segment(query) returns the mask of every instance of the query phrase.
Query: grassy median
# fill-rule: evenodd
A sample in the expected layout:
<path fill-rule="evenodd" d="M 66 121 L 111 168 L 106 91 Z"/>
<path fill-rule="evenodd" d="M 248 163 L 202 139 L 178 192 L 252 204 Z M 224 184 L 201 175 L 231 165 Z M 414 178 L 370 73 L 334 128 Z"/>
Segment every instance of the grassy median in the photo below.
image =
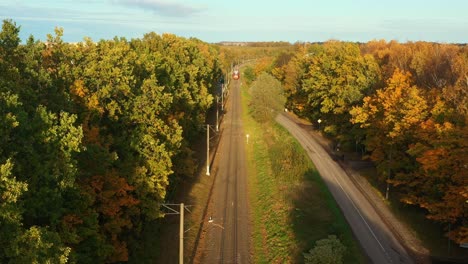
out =
<path fill-rule="evenodd" d="M 242 93 L 244 132 L 249 135 L 249 141 L 246 148 L 248 165 L 249 191 L 253 226 L 252 231 L 253 259 L 254 263 L 303 263 L 303 253 L 314 247 L 315 241 L 325 238 L 330 234 L 336 234 L 346 247 L 345 263 L 365 263 L 366 260 L 339 208 L 305 152 L 297 141 L 284 129 L 275 123 L 269 124 L 260 124 L 254 121 L 248 113 L 248 103 L 250 99 L 247 89 L 243 86 Z"/>

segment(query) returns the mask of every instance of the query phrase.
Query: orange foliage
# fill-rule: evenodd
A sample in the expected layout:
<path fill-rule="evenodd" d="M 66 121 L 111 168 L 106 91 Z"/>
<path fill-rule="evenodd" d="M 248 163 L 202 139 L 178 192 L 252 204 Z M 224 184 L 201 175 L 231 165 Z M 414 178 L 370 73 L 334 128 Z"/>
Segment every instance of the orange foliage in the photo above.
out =
<path fill-rule="evenodd" d="M 90 185 L 95 195 L 100 204 L 98 211 L 104 215 L 113 217 L 118 216 L 122 214 L 121 210 L 125 207 L 130 207 L 139 203 L 139 201 L 132 196 L 130 192 L 134 190 L 134 187 L 128 184 L 125 178 L 120 177 L 116 175 L 116 171 L 112 171 L 105 176 L 98 175 L 91 178 Z"/>
<path fill-rule="evenodd" d="M 254 72 L 256 76 L 260 75 L 261 73 L 265 71 L 271 66 L 273 59 L 269 57 L 264 57 L 266 58 L 259 59 L 255 65 L 254 68 Z"/>
<path fill-rule="evenodd" d="M 128 184 L 125 178 L 119 177 L 116 171 L 113 170 L 104 176 L 100 175 L 93 176 L 89 181 L 88 189 L 95 199 L 95 206 L 98 213 L 100 214 L 102 229 L 109 237 L 114 248 L 114 253 L 109 261 L 113 262 L 128 261 L 128 250 L 125 242 L 119 240 L 119 235 L 123 229 L 132 227 L 131 215 L 139 211 L 134 206 L 140 202 L 132 194 L 134 187 Z"/>
<path fill-rule="evenodd" d="M 447 150 L 442 148 L 437 148 L 439 149 L 432 149 L 428 150 L 423 153 L 422 157 L 417 158 L 417 161 L 422 164 L 422 166 L 425 171 L 432 170 L 436 170 L 439 168 L 440 160 L 441 160 L 448 155 Z"/>
<path fill-rule="evenodd" d="M 114 248 L 114 254 L 112 254 L 109 260 L 110 263 L 123 262 L 127 262 L 128 260 L 128 254 L 127 245 L 125 241 L 120 241 L 115 234 L 113 234 L 111 240 L 112 241 L 112 245 Z"/>
<path fill-rule="evenodd" d="M 78 216 L 74 214 L 68 214 L 64 216 L 62 220 L 63 224 L 69 228 L 71 228 L 76 225 L 82 224 L 83 222 L 83 220 Z"/>
<path fill-rule="evenodd" d="M 94 144 L 100 146 L 101 146 L 100 131 L 98 126 L 93 126 L 89 124 L 89 117 L 86 117 L 82 125 L 83 135 L 84 135 L 83 139 L 83 143 L 87 145 L 90 144 Z"/>

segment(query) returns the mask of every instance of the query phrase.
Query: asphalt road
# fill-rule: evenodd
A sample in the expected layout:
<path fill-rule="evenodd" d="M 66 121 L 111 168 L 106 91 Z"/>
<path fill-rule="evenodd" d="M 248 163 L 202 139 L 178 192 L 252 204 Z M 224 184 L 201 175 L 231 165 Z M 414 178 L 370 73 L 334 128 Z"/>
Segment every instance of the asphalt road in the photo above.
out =
<path fill-rule="evenodd" d="M 372 206 L 359 191 L 341 167 L 335 162 L 315 139 L 305 130 L 300 127 L 286 115 L 282 114 L 277 117 L 277 121 L 289 131 L 300 143 L 307 152 L 340 207 L 360 244 L 372 263 L 382 264 L 387 263 L 413 263 L 408 254 Z"/>
<path fill-rule="evenodd" d="M 219 144 L 218 151 L 215 158 L 211 175 L 206 177 L 215 177 L 213 192 L 210 202 L 210 208 L 208 214 L 212 219 L 206 226 L 205 246 L 202 256 L 202 263 L 250 263 L 250 256 L 249 245 L 250 237 L 247 189 L 247 179 L 245 155 L 245 136 L 242 125 L 241 118 L 241 108 L 240 81 L 231 81 L 230 95 L 225 108 L 225 116 L 221 125 L 222 133 Z"/>

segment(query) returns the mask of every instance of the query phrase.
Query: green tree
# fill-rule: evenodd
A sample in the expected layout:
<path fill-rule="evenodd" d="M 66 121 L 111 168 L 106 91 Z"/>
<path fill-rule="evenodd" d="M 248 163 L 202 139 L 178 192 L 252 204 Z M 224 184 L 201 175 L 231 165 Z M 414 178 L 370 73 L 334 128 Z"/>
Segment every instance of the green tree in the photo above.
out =
<path fill-rule="evenodd" d="M 283 110 L 286 100 L 283 94 L 283 89 L 280 82 L 272 76 L 267 73 L 261 73 L 255 81 L 250 88 L 250 93 L 252 98 L 250 102 L 250 107 L 252 116 L 259 122 L 265 122 L 273 120 L 277 116 L 278 112 Z"/>
<path fill-rule="evenodd" d="M 7 54 L 11 56 L 15 54 L 15 50 L 18 46 L 20 42 L 19 34 L 20 30 L 20 27 L 15 25 L 17 24 L 11 20 L 3 20 L 2 29 L 0 33 L 0 46 L 2 49 L 2 53 Z"/>
<path fill-rule="evenodd" d="M 330 235 L 325 239 L 319 240 L 316 242 L 316 246 L 307 253 L 304 253 L 304 262 L 307 264 L 339 264 L 343 263 L 343 256 L 346 251 L 346 248 L 335 235 Z"/>
<path fill-rule="evenodd" d="M 13 21 L 9 20 L 3 20 L 2 29 L 0 33 L 0 92 L 4 92 L 10 89 L 18 87 L 18 82 L 21 78 L 20 73 L 18 66 L 19 55 L 18 48 L 20 41 L 19 36 L 19 32 L 20 28 Z"/>
<path fill-rule="evenodd" d="M 248 82 L 246 83 L 249 84 L 253 82 L 255 80 L 256 76 L 254 70 L 251 66 L 247 66 L 244 68 L 243 75 L 244 79 Z"/>
<path fill-rule="evenodd" d="M 18 250 L 16 256 L 10 259 L 9 263 L 15 264 L 28 263 L 47 263 L 62 264 L 67 263 L 71 248 L 63 246 L 62 242 L 58 233 L 49 231 L 47 228 L 44 228 L 33 226 L 16 239 Z"/>
<path fill-rule="evenodd" d="M 155 79 L 146 79 L 142 87 L 141 94 L 135 98 L 131 115 L 131 121 L 135 127 L 131 139 L 131 146 L 139 158 L 137 162 L 136 173 L 129 181 L 137 187 L 136 191 L 142 201 L 142 212 L 150 218 L 148 219 L 154 219 L 160 216 L 158 206 L 164 200 L 166 193 L 166 189 L 169 183 L 168 177 L 172 172 L 172 158 L 180 147 L 182 139 L 182 131 L 176 120 L 171 119 L 168 110 L 172 104 L 173 96 L 169 93 L 164 93 L 164 87 L 158 86 Z"/>
<path fill-rule="evenodd" d="M 321 46 L 315 45 L 308 49 L 309 53 L 305 54 L 305 59 L 308 63 L 305 73 L 303 77 L 302 88 L 307 95 L 307 116 L 312 120 L 316 120 L 319 118 L 326 121 L 325 131 L 333 135 L 345 135 L 344 131 L 349 130 L 349 111 L 354 106 L 360 103 L 362 99 L 379 77 L 379 69 L 373 57 L 368 55 L 362 56 L 358 46 L 352 43 L 330 41 Z"/>
<path fill-rule="evenodd" d="M 16 248 L 13 242 L 22 234 L 22 204 L 18 201 L 20 197 L 27 189 L 27 184 L 17 180 L 12 174 L 13 164 L 11 160 L 7 160 L 5 163 L 0 165 L 0 247 L 1 245 L 0 254 L 0 262 L 5 263 L 12 257 L 15 256 Z"/>

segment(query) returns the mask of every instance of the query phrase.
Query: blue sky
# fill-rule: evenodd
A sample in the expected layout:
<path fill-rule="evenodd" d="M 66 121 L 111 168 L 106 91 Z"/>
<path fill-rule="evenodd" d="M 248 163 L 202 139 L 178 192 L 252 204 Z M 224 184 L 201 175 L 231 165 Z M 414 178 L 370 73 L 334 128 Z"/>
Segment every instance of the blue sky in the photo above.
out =
<path fill-rule="evenodd" d="M 350 41 L 367 41 L 375 39 L 397 40 L 401 42 L 422 40 L 426 41 L 468 43 L 468 1 L 464 0 L 285 0 L 239 0 L 233 1 L 215 0 L 29 0 L 0 0 L 0 19 L 12 18 L 21 28 L 21 36 L 24 41 L 31 33 L 37 39 L 43 39 L 58 26 L 64 28 L 64 41 L 81 42 L 86 35 L 94 40 L 109 39 L 114 37 L 139 38 L 151 31 L 158 33 L 170 32 L 183 37 L 195 37 L 208 42 L 231 41 L 325 41 L 331 39 Z"/>

